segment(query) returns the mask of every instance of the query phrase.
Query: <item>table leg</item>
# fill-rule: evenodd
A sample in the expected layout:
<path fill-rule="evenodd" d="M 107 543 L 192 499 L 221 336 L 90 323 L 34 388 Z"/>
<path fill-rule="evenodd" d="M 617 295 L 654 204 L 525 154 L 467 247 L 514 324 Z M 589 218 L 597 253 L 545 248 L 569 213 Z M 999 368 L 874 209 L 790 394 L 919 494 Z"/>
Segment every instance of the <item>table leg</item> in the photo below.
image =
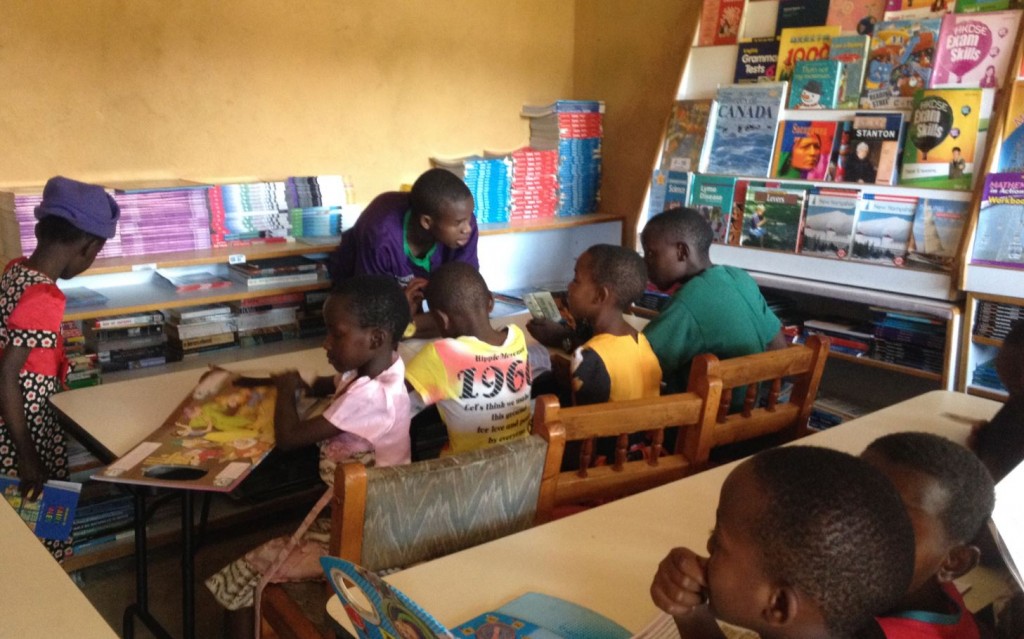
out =
<path fill-rule="evenodd" d="M 184 639 L 194 639 L 195 635 L 194 568 L 194 534 L 193 491 L 182 490 L 183 499 L 181 515 L 182 547 L 181 565 L 182 569 L 182 612 L 183 634 Z"/>
<path fill-rule="evenodd" d="M 135 557 L 136 575 L 136 601 L 125 609 L 122 621 L 124 639 L 132 639 L 134 635 L 134 622 L 137 617 L 152 634 L 161 639 L 173 639 L 170 635 L 148 610 L 148 558 L 147 537 L 146 488 L 133 488 L 134 500 Z"/>

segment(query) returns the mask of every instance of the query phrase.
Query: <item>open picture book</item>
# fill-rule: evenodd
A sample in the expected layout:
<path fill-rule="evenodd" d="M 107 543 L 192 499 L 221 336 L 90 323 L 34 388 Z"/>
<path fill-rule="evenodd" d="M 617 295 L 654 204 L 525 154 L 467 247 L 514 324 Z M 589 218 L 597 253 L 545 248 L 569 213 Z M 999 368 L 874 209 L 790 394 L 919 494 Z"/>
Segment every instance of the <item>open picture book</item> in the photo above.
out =
<path fill-rule="evenodd" d="M 558 597 L 532 592 L 516 598 L 496 610 L 483 613 L 451 629 L 447 628 L 426 611 L 401 592 L 388 584 L 372 571 L 336 557 L 322 557 L 321 562 L 327 577 L 360 639 L 427 639 L 433 637 L 472 637 L 482 639 L 512 639 L 529 637 L 533 639 L 629 639 L 633 637 L 652 639 L 678 639 L 678 632 L 672 617 L 661 613 L 636 636 L 613 621 L 594 611 Z"/>

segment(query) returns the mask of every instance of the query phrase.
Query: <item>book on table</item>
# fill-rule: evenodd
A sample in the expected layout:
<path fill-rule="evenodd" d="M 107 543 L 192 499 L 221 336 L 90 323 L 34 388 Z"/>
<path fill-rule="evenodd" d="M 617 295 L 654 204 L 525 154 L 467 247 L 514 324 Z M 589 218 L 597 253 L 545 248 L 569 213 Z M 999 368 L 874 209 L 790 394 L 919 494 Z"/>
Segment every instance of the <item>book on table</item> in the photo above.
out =
<path fill-rule="evenodd" d="M 324 571 L 360 639 L 390 639 L 396 637 L 418 637 L 422 639 L 433 637 L 481 637 L 505 639 L 627 639 L 631 637 L 662 638 L 678 637 L 676 625 L 669 615 L 660 614 L 645 628 L 635 635 L 607 617 L 585 607 L 555 596 L 534 592 L 523 594 L 495 610 L 483 613 L 450 630 L 406 595 L 381 579 L 377 574 L 353 563 L 336 557 L 320 558 Z"/>
<path fill-rule="evenodd" d="M 45 482 L 41 496 L 35 501 L 30 501 L 23 498 L 19 489 L 20 481 L 17 477 L 0 475 L 0 489 L 5 499 L 18 513 L 21 518 L 39 538 L 53 540 L 63 540 L 68 538 L 71 534 L 82 485 L 75 482 L 52 480 Z"/>

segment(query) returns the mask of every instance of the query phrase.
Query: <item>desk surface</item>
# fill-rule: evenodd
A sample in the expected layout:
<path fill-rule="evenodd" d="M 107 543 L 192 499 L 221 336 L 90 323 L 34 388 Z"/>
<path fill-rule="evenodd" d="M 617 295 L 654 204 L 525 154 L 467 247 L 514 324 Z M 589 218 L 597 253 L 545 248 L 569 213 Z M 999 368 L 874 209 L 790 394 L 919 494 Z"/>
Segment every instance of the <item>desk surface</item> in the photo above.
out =
<path fill-rule="evenodd" d="M 0 498 L 0 537 L 3 541 L 3 567 L 0 571 L 0 600 L 3 604 L 2 620 L 0 620 L 0 637 L 86 637 L 98 639 L 116 639 L 117 635 L 10 506 Z"/>
<path fill-rule="evenodd" d="M 642 628 L 657 612 L 647 593 L 658 563 L 673 546 L 703 549 L 713 524 L 720 486 L 732 466 L 720 467 L 581 513 L 399 572 L 386 579 L 450 628 L 530 590 L 560 596 L 604 614 L 633 632 Z M 997 402 L 950 391 L 934 391 L 892 406 L 801 440 L 800 444 L 825 446 L 857 454 L 869 443 L 883 434 L 905 430 L 928 431 L 962 442 L 966 440 L 972 420 L 989 419 L 1001 406 Z M 337 598 L 331 598 L 327 609 L 336 620 L 345 617 Z"/>

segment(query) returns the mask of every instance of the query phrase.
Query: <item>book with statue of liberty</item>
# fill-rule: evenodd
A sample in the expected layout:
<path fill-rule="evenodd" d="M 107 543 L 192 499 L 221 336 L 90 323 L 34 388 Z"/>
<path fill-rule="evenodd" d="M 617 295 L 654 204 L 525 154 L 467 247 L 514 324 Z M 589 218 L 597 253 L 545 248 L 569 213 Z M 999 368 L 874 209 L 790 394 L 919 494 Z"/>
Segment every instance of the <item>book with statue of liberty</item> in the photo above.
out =
<path fill-rule="evenodd" d="M 911 237 L 907 257 L 907 266 L 917 266 L 950 272 L 957 255 L 961 237 L 969 212 L 969 201 L 965 199 L 949 199 L 929 197 L 921 197 L 918 202 L 914 217 Z"/>

